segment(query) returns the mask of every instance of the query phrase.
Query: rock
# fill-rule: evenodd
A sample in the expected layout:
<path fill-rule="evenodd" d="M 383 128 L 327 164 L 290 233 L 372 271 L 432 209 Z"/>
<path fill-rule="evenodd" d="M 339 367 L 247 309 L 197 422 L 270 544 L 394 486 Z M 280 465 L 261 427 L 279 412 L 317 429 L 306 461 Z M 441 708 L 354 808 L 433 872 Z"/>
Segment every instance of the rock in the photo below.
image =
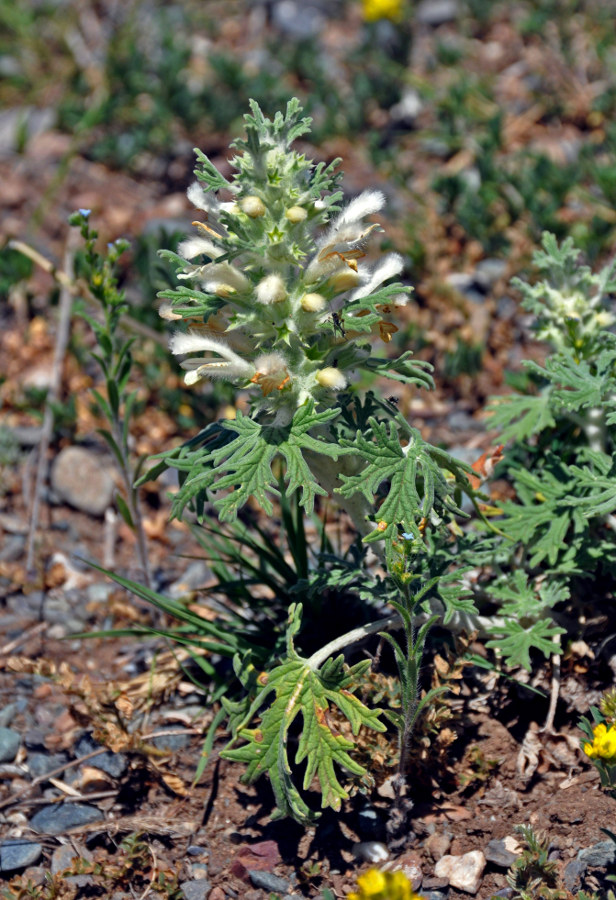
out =
<path fill-rule="evenodd" d="M 191 881 L 182 883 L 181 888 L 182 894 L 185 900 L 206 900 L 211 890 L 211 883 L 206 879 L 197 879 Z"/>
<path fill-rule="evenodd" d="M 15 759 L 21 743 L 21 738 L 20 734 L 10 728 L 0 727 L 0 763 L 11 762 Z"/>
<path fill-rule="evenodd" d="M 189 565 L 181 578 L 176 581 L 167 588 L 166 593 L 173 599 L 178 599 L 203 587 L 211 576 L 211 571 L 206 564 L 201 561 L 197 561 Z"/>
<path fill-rule="evenodd" d="M 50 866 L 52 874 L 58 874 L 68 869 L 73 869 L 76 859 L 85 859 L 92 862 L 92 855 L 85 847 L 77 846 L 70 844 L 58 846 L 54 851 L 52 855 Z"/>
<path fill-rule="evenodd" d="M 190 856 L 194 856 L 207 855 L 209 851 L 204 847 L 197 845 L 189 845 L 186 850 L 186 854 Z"/>
<path fill-rule="evenodd" d="M 27 763 L 28 769 L 31 775 L 36 778 L 46 775 L 68 762 L 68 755 L 65 753 L 46 753 L 35 752 L 28 754 Z"/>
<path fill-rule="evenodd" d="M 268 840 L 249 845 L 240 846 L 230 869 L 231 874 L 235 877 L 245 881 L 249 880 L 249 871 L 270 871 L 282 861 L 276 842 L 272 840 Z M 210 873 L 214 875 L 214 870 L 210 866 Z"/>
<path fill-rule="evenodd" d="M 15 715 L 17 711 L 17 707 L 16 703 L 11 703 L 4 707 L 0 711 L 0 727 L 8 727 L 10 723 L 14 720 Z"/>
<path fill-rule="evenodd" d="M 38 843 L 22 839 L 8 839 L 0 844 L 0 872 L 12 872 L 35 864 L 41 857 L 43 850 L 42 845 Z"/>
<path fill-rule="evenodd" d="M 75 803 L 61 803 L 42 807 L 30 820 L 30 826 L 35 832 L 53 835 L 59 835 L 72 828 L 102 820 L 104 815 L 99 809 L 89 804 Z"/>
<path fill-rule="evenodd" d="M 587 866 L 577 858 L 569 862 L 563 871 L 562 876 L 563 885 L 568 891 L 573 892 L 578 890 L 581 886 L 581 880 Z"/>
<path fill-rule="evenodd" d="M 424 847 L 430 854 L 435 862 L 439 860 L 448 852 L 452 839 L 450 834 L 434 832 L 424 841 Z"/>
<path fill-rule="evenodd" d="M 475 894 L 478 890 L 481 883 L 481 879 L 486 863 L 486 859 L 481 851 L 472 851 L 461 856 L 446 855 L 437 862 L 434 870 L 437 877 L 447 878 L 451 886 L 468 893 Z"/>
<path fill-rule="evenodd" d="M 402 871 L 405 875 L 411 884 L 413 891 L 417 891 L 422 884 L 423 874 L 421 865 L 421 861 L 417 854 L 412 852 L 408 852 L 401 855 L 395 862 L 391 868 L 392 871 Z"/>
<path fill-rule="evenodd" d="M 457 0 L 423 0 L 417 6 L 415 12 L 415 18 L 418 23 L 431 26 L 436 27 L 456 19 L 459 11 Z"/>
<path fill-rule="evenodd" d="M 127 759 L 123 754 L 110 751 L 104 751 L 86 762 L 88 764 L 97 768 L 114 778 L 119 778 L 125 773 L 128 763 Z M 93 739 L 90 734 L 86 733 L 80 737 L 75 746 L 74 751 L 77 757 L 86 756 L 103 746 Z"/>
<path fill-rule="evenodd" d="M 326 23 L 325 17 L 315 5 L 305 2 L 296 2 L 296 0 L 280 0 L 275 6 L 273 12 L 273 20 L 275 25 L 292 39 L 301 40 L 312 37 L 316 37 L 323 29 Z"/>
<path fill-rule="evenodd" d="M 7 538 L 1 551 L 0 552 L 0 562 L 14 562 L 20 559 L 24 552 L 26 541 L 25 537 L 21 535 L 14 535 Z"/>
<path fill-rule="evenodd" d="M 150 743 L 161 750 L 171 752 L 176 752 L 184 748 L 188 745 L 191 736 L 187 734 L 177 734 L 178 726 L 170 726 L 159 729 L 157 735 L 151 739 Z M 163 734 L 167 731 L 171 732 L 168 734 Z"/>
<path fill-rule="evenodd" d="M 226 895 L 222 888 L 216 885 L 212 890 L 208 896 L 208 900 L 226 900 Z"/>
<path fill-rule="evenodd" d="M 507 849 L 504 840 L 491 839 L 483 852 L 487 861 L 497 866 L 504 868 L 509 868 L 517 858 L 516 854 Z"/>
<path fill-rule="evenodd" d="M 485 258 L 477 263 L 476 268 L 476 276 L 478 281 L 484 283 L 490 287 L 505 276 L 507 268 L 507 261 L 497 258 Z"/>
<path fill-rule="evenodd" d="M 577 857 L 580 862 L 584 863 L 586 867 L 600 867 L 604 868 L 613 864 L 616 858 L 616 844 L 611 840 L 599 842 L 593 846 L 580 851 Z"/>
<path fill-rule="evenodd" d="M 290 882 L 271 873 L 257 870 L 252 870 L 248 873 L 252 883 L 256 888 L 260 888 L 265 890 L 283 895 L 287 894 L 290 889 Z"/>
<path fill-rule="evenodd" d="M 112 477 L 99 455 L 85 448 L 72 446 L 60 451 L 53 464 L 51 474 L 51 485 L 60 500 L 83 512 L 100 517 L 112 503 L 114 486 Z"/>

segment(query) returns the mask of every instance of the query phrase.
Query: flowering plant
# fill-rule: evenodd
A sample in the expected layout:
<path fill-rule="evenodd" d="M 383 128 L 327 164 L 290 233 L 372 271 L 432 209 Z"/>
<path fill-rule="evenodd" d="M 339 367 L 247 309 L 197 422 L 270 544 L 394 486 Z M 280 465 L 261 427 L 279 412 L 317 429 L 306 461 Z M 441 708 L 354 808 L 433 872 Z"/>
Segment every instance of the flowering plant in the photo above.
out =
<path fill-rule="evenodd" d="M 434 690 L 420 700 L 419 671 L 428 628 L 443 612 L 445 623 L 459 612 L 472 613 L 475 608 L 443 567 L 418 590 L 411 591 L 416 559 L 427 552 L 424 535 L 442 530 L 459 509 L 463 490 L 476 505 L 476 492 L 466 474 L 471 469 L 423 439 L 390 401 L 359 390 L 362 381 L 378 376 L 422 388 L 431 388 L 430 365 L 414 360 L 408 351 L 390 358 L 374 353 L 373 341 L 390 347 L 398 308 L 406 303 L 409 288 L 395 280 L 404 264 L 395 252 L 367 262 L 369 244 L 382 228 L 366 219 L 383 209 L 384 194 L 370 189 L 343 206 L 335 162 L 315 165 L 290 145 L 310 129 L 296 99 L 269 121 L 254 102 L 246 119 L 246 138 L 234 142 L 236 174 L 228 181 L 201 152 L 195 182 L 187 193 L 200 212 L 197 234 L 180 244 L 177 253 L 162 251 L 177 267 L 179 287 L 162 292 L 161 315 L 179 328 L 170 339 L 172 353 L 183 356 L 186 384 L 222 378 L 234 384 L 245 412 L 213 423 L 184 445 L 161 455 L 147 478 L 171 467 L 179 471 L 180 487 L 173 501 L 173 513 L 180 516 L 188 506 L 204 521 L 210 501 L 223 521 L 233 523 L 243 505 L 252 497 L 269 516 L 274 512 L 273 499 L 297 496 L 304 513 L 311 514 L 318 496 L 330 496 L 346 511 L 364 543 L 371 543 L 390 574 L 394 613 L 352 629 L 305 658 L 294 647 L 301 628 L 302 604 L 293 602 L 288 608 L 286 654 L 259 673 L 250 649 L 236 655 L 233 666 L 245 692 L 239 701 L 222 698 L 232 737 L 222 756 L 246 763 L 246 781 L 268 772 L 279 811 L 307 823 L 316 817 L 293 782 L 288 749 L 290 727 L 300 717 L 303 723 L 294 765 L 306 761 L 303 790 L 317 780 L 324 805 L 338 809 L 347 792 L 338 779 L 334 764 L 360 777 L 365 771 L 352 757 L 353 741 L 334 724 L 332 706 L 356 736 L 361 725 L 382 732 L 381 709 L 370 709 L 353 694 L 370 661 L 347 665 L 340 650 L 369 636 L 396 628 L 405 631 L 404 649 L 390 636 L 403 687 L 401 712 L 390 711 L 390 719 L 399 730 L 402 752 L 422 707 L 432 699 Z M 378 594 L 375 577 L 372 602 L 378 606 Z"/>

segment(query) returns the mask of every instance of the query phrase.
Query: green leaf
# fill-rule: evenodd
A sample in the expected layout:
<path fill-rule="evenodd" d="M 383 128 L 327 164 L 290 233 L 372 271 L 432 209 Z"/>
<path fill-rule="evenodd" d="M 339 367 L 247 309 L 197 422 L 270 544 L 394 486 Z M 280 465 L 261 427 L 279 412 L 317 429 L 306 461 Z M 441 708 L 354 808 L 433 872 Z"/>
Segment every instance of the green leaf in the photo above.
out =
<path fill-rule="evenodd" d="M 430 452 L 436 449 L 425 443 L 416 429 L 409 429 L 409 440 L 406 447 L 402 448 L 395 423 L 390 422 L 388 426 L 372 418 L 368 421 L 374 438 L 368 441 L 359 430 L 354 440 L 341 439 L 342 446 L 352 448 L 355 454 L 364 458 L 367 464 L 359 474 L 350 476 L 341 473 L 342 486 L 336 491 L 347 498 L 360 491 L 371 504 L 383 481 L 390 481 L 388 494 L 378 510 L 377 518 L 388 526 L 401 525 L 408 531 L 419 534 L 416 520 L 421 517 L 428 517 L 435 507 L 461 513 L 451 496 L 453 486 L 447 480 L 439 464 L 434 461 Z M 377 533 L 381 538 L 384 533 L 382 525 Z"/>
<path fill-rule="evenodd" d="M 379 719 L 381 709 L 369 710 L 354 696 L 352 684 L 358 673 L 358 667 L 348 668 L 341 657 L 328 661 L 318 671 L 312 668 L 309 661 L 300 657 L 293 648 L 293 636 L 298 629 L 301 606 L 291 605 L 289 612 L 289 629 L 287 643 L 287 658 L 267 674 L 262 674 L 257 681 L 264 686 L 249 709 L 245 722 L 239 725 L 233 739 L 240 738 L 247 742 L 235 750 L 230 746 L 221 752 L 222 757 L 243 763 L 248 767 L 242 781 L 252 782 L 265 773 L 269 774 L 280 816 L 289 815 L 305 825 L 313 821 L 319 815 L 309 808 L 293 781 L 288 752 L 289 729 L 297 717 L 301 715 L 303 726 L 294 762 L 296 766 L 307 760 L 302 790 L 307 790 L 316 777 L 322 796 L 322 808 L 329 807 L 337 811 L 348 794 L 337 778 L 335 765 L 359 776 L 366 771 L 349 755 L 355 744 L 337 731 L 335 721 L 329 717 L 332 704 L 350 721 L 353 734 L 357 735 L 362 725 L 377 731 L 385 731 L 385 726 Z M 260 723 L 254 728 L 245 727 L 269 698 L 270 704 L 261 715 Z M 363 672 L 366 666 L 359 664 Z"/>
<path fill-rule="evenodd" d="M 115 501 L 119 511 L 123 519 L 132 530 L 135 530 L 135 525 L 128 505 L 125 499 L 120 493 L 116 493 L 115 497 Z"/>
<path fill-rule="evenodd" d="M 211 453 L 212 477 L 207 479 L 213 492 L 232 489 L 228 495 L 215 501 L 222 521 L 234 521 L 238 511 L 251 496 L 257 500 L 267 514 L 272 515 L 273 508 L 268 495 L 278 496 L 277 478 L 272 471 L 272 464 L 276 456 L 281 455 L 286 463 L 287 497 L 297 490 L 301 492 L 300 505 L 310 514 L 314 507 L 315 494 L 326 496 L 326 492 L 316 481 L 302 453 L 306 450 L 325 454 L 335 460 L 342 452 L 337 445 L 309 435 L 309 430 L 323 425 L 338 415 L 338 410 L 332 409 L 316 414 L 312 404 L 305 404 L 295 414 L 289 426 L 264 426 L 238 412 L 237 419 L 226 422 L 226 428 L 237 433 L 238 437 Z M 213 470 L 224 470 L 228 473 L 213 483 Z"/>
<path fill-rule="evenodd" d="M 525 628 L 516 621 L 508 620 L 505 626 L 491 628 L 490 632 L 501 635 L 496 639 L 486 642 L 486 647 L 498 650 L 503 656 L 507 665 L 512 666 L 522 665 L 527 671 L 531 672 L 530 650 L 534 648 L 541 651 L 547 657 L 554 653 L 560 653 L 560 644 L 553 642 L 552 638 L 565 633 L 566 629 L 557 626 L 552 622 L 543 619 Z"/>
<path fill-rule="evenodd" d="M 521 441 L 548 428 L 554 427 L 556 423 L 551 408 L 551 400 L 549 390 L 535 396 L 515 396 L 492 397 L 488 408 L 491 414 L 489 418 L 489 427 L 498 429 L 500 440 L 505 443 L 513 439 Z"/>

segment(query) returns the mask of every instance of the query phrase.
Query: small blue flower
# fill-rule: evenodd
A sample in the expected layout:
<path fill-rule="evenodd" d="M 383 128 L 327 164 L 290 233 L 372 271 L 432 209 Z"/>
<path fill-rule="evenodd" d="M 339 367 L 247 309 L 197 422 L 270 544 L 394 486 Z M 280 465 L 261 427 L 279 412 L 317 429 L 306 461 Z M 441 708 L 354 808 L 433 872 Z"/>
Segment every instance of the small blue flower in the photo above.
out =
<path fill-rule="evenodd" d="M 91 209 L 79 208 L 78 212 L 85 218 L 88 219 L 91 214 Z"/>
<path fill-rule="evenodd" d="M 407 541 L 413 541 L 415 540 L 415 536 L 411 533 L 402 533 L 402 538 Z"/>

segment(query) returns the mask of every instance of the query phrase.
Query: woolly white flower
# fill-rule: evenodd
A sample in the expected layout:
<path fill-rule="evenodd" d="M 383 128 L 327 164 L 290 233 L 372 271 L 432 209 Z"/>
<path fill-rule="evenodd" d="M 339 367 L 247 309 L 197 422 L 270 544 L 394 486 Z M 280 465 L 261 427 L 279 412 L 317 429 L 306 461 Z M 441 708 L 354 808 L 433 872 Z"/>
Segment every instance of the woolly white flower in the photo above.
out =
<path fill-rule="evenodd" d="M 331 235 L 337 233 L 344 227 L 358 223 L 366 216 L 379 211 L 385 204 L 385 198 L 382 192 L 375 190 L 367 190 L 352 200 L 341 212 L 332 223 L 330 230 Z"/>
<path fill-rule="evenodd" d="M 183 240 L 178 246 L 178 254 L 185 259 L 190 260 L 201 254 L 205 254 L 214 260 L 223 254 L 223 250 L 219 248 L 210 240 L 200 236 Z"/>
<path fill-rule="evenodd" d="M 174 312 L 171 302 L 164 302 L 160 304 L 158 312 L 160 317 L 166 320 L 181 320 L 182 316 Z"/>
<path fill-rule="evenodd" d="M 187 197 L 194 206 L 212 216 L 216 217 L 223 211 L 232 211 L 236 206 L 235 202 L 220 202 L 213 193 L 205 191 L 200 182 L 194 181 L 187 190 Z M 230 189 L 233 189 L 231 185 Z"/>
<path fill-rule="evenodd" d="M 290 383 L 291 377 L 287 368 L 287 362 L 284 356 L 279 353 L 274 352 L 267 354 L 263 354 L 255 360 L 254 366 L 256 370 L 256 374 L 252 377 L 251 382 L 260 386 L 265 397 L 275 389 L 281 391 Z"/>
<path fill-rule="evenodd" d="M 282 278 L 277 274 L 271 274 L 262 279 L 256 287 L 256 298 L 259 303 L 265 305 L 270 305 L 284 301 L 287 297 L 287 292 Z"/>
<path fill-rule="evenodd" d="M 370 272 L 366 273 L 365 280 L 350 296 L 350 300 L 354 300 L 366 297 L 373 293 L 377 287 L 390 278 L 400 274 L 404 265 L 402 257 L 398 254 L 392 253 L 383 258 Z"/>
<path fill-rule="evenodd" d="M 382 230 L 379 224 L 364 226 L 361 219 L 381 209 L 385 201 L 384 195 L 379 191 L 366 191 L 353 200 L 334 220 L 326 234 L 319 242 L 319 250 L 308 267 L 306 274 L 308 282 L 315 281 L 324 276 L 343 261 L 352 270 L 358 269 L 355 260 L 365 257 L 365 249 L 372 233 L 376 230 Z"/>
<path fill-rule="evenodd" d="M 185 360 L 180 364 L 187 372 L 184 380 L 187 385 L 192 385 L 203 377 L 236 379 L 240 378 L 245 379 L 254 376 L 254 366 L 244 360 L 230 349 L 228 345 L 220 340 L 191 332 L 186 334 L 182 333 L 175 333 L 170 339 L 169 345 L 172 353 L 178 355 L 186 353 L 204 351 L 216 353 L 219 357 L 201 357 Z"/>

